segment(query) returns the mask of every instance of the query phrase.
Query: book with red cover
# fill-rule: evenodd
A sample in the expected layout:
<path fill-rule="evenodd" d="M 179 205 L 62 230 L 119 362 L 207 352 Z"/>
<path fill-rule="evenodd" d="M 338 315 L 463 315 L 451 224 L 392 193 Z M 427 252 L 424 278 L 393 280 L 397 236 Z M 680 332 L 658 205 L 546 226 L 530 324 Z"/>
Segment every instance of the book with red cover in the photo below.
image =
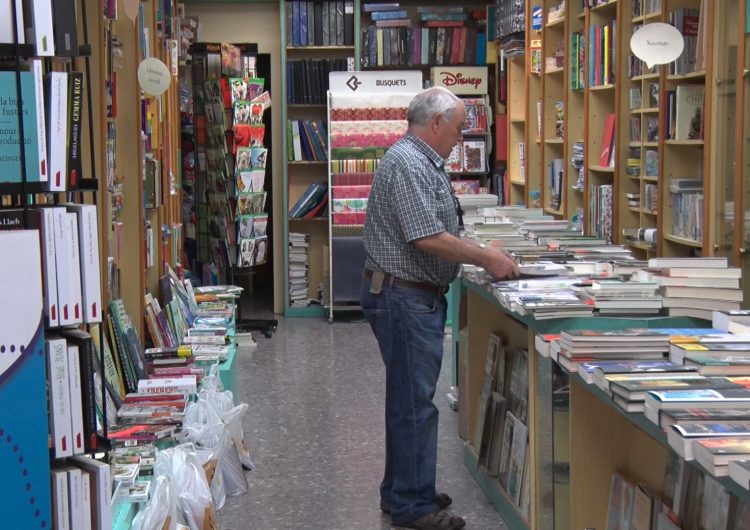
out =
<path fill-rule="evenodd" d="M 303 218 L 308 219 L 316 217 L 322 210 L 328 202 L 328 194 L 324 194 L 320 202 L 307 213 L 305 214 Z"/>
<path fill-rule="evenodd" d="M 495 159 L 498 161 L 507 161 L 507 114 L 496 114 L 495 124 L 496 122 L 496 147 L 495 152 L 496 154 Z"/>
<path fill-rule="evenodd" d="M 600 153 L 599 165 L 605 167 L 609 166 L 612 159 L 615 124 L 615 114 L 608 114 L 605 119 L 602 136 L 601 152 Z"/>

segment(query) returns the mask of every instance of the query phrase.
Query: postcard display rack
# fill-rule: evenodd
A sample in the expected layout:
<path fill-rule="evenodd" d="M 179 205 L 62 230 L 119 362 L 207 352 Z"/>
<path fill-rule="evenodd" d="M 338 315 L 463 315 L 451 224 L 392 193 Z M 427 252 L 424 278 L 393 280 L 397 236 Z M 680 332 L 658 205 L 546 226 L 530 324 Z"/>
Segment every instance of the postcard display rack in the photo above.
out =
<path fill-rule="evenodd" d="M 330 72 L 329 77 L 328 105 L 329 141 L 329 239 L 328 318 L 331 323 L 336 310 L 359 309 L 360 276 L 366 262 L 362 236 L 368 197 L 373 177 L 379 162 L 389 147 L 405 134 L 407 129 L 406 112 L 410 101 L 422 88 L 422 71 L 372 71 L 368 72 Z"/>
<path fill-rule="evenodd" d="M 98 184 L 93 140 L 82 148 L 82 139 L 95 133 L 87 13 L 86 2 L 62 1 L 52 4 L 34 3 L 35 11 L 24 10 L 20 2 L 11 2 L 3 16 L 8 22 L 0 36 L 0 110 L 0 155 L 0 261 L 0 288 L 4 294 L 0 307 L 0 414 L 0 473 L 4 477 L 3 504 L 12 508 L 4 515 L 3 528 L 53 528 L 51 469 L 59 466 L 59 458 L 75 454 L 82 456 L 104 448 L 107 440 L 98 436 L 95 425 L 78 423 L 79 432 L 64 439 L 53 428 L 50 447 L 48 423 L 53 426 L 58 404 L 69 411 L 70 388 L 60 388 L 59 370 L 91 368 L 94 363 L 102 363 L 101 343 L 95 344 L 87 332 L 85 345 L 72 340 L 51 340 L 62 326 L 85 326 L 91 333 L 101 322 L 101 294 L 97 200 Z M 93 400 L 95 391 L 93 379 L 80 381 L 77 388 Z M 77 27 L 76 11 L 81 18 L 82 27 Z M 52 10 L 55 16 L 54 37 L 52 23 Z"/>

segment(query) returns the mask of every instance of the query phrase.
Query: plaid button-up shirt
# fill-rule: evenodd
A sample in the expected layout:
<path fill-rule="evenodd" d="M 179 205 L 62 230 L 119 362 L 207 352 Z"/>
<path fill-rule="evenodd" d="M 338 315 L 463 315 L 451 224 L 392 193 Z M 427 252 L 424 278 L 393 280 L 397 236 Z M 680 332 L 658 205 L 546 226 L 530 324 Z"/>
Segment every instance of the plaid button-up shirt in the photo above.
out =
<path fill-rule="evenodd" d="M 364 244 L 367 255 L 366 267 L 375 271 L 381 271 L 402 279 L 446 286 L 454 280 L 458 272 L 458 265 L 454 262 L 423 252 L 410 243 L 415 240 L 445 232 L 458 236 L 459 227 L 455 202 L 448 175 L 444 172 L 444 160 L 431 147 L 411 133 L 407 134 L 387 151 L 376 172 L 368 202 L 364 233 Z"/>

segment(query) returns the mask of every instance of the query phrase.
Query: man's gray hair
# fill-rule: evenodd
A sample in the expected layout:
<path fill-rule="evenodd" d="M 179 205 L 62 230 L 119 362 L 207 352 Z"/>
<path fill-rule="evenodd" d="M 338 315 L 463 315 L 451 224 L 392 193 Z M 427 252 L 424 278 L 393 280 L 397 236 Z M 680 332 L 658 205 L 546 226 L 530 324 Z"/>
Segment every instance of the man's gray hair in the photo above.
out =
<path fill-rule="evenodd" d="M 408 108 L 407 117 L 409 126 L 424 126 L 428 124 L 434 115 L 438 114 L 449 121 L 453 113 L 458 105 L 461 101 L 457 96 L 444 87 L 432 87 L 422 91 L 413 98 Z"/>

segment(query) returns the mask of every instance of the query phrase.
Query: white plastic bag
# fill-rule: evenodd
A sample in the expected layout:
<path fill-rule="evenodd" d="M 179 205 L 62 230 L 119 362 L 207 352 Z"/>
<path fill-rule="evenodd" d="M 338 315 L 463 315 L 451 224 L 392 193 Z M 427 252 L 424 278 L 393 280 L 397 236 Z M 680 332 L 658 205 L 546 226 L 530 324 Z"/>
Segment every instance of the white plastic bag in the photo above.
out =
<path fill-rule="evenodd" d="M 248 470 L 252 470 L 254 465 L 250 457 L 250 451 L 245 442 L 242 424 L 242 418 L 247 410 L 248 405 L 244 403 L 229 410 L 221 416 L 227 428 L 235 449 L 243 466 Z"/>
<path fill-rule="evenodd" d="M 144 506 L 135 516 L 132 523 L 131 530 L 175 530 L 176 526 L 176 503 L 172 487 L 169 480 L 166 476 L 157 476 L 152 483 L 152 491 L 150 499 Z"/>
<path fill-rule="evenodd" d="M 185 449 L 176 451 L 172 463 L 172 475 L 174 483 L 178 485 L 177 492 L 177 504 L 190 530 L 204 530 L 216 527 L 216 517 L 210 489 L 203 468 L 194 452 Z"/>

